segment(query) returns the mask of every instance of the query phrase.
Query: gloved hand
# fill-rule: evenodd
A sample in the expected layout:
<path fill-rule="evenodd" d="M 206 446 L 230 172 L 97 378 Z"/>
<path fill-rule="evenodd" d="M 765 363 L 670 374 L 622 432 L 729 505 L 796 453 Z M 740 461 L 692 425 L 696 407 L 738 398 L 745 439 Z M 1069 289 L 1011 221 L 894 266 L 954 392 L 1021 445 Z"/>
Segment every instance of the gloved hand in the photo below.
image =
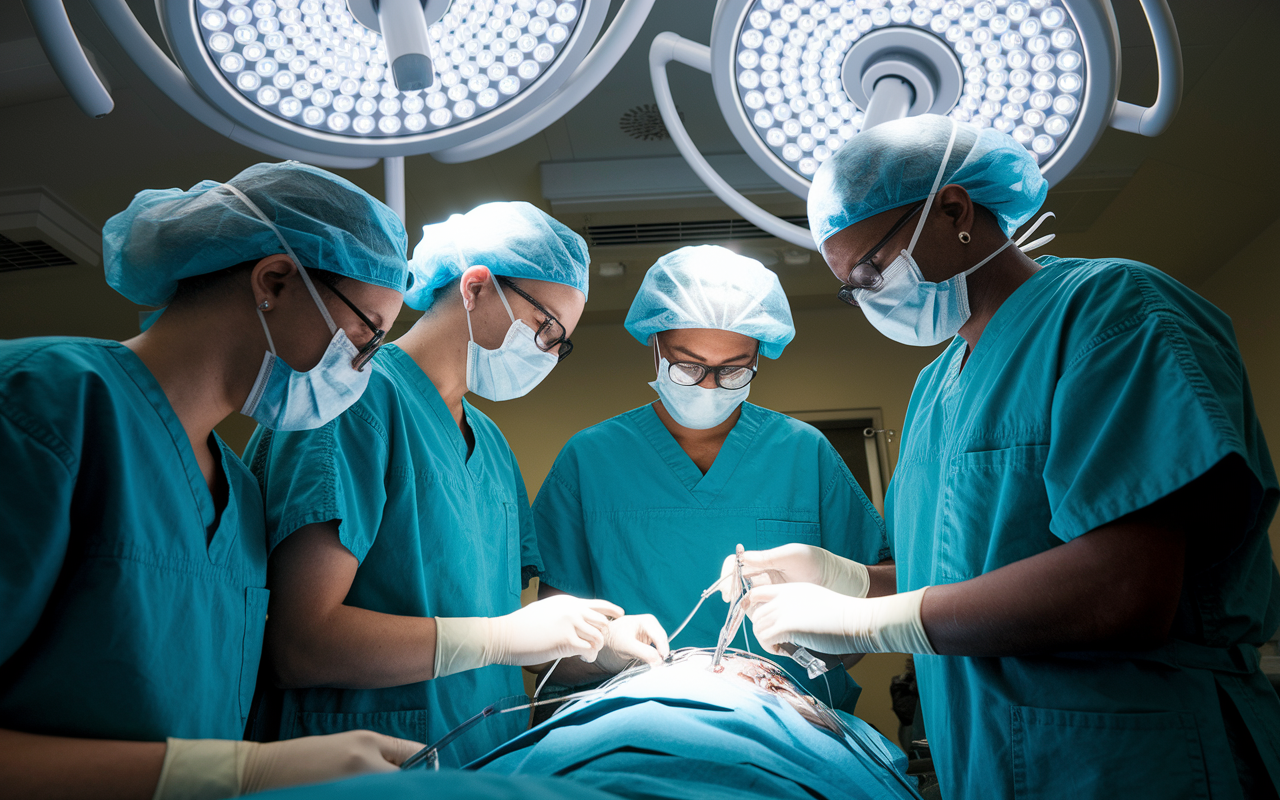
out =
<path fill-rule="evenodd" d="M 866 597 L 870 584 L 867 567 L 855 561 L 838 556 L 822 548 L 803 544 L 793 543 L 762 551 L 747 551 L 742 554 L 743 572 L 756 587 L 788 583 L 806 583 L 815 584 L 850 597 Z M 738 588 L 730 578 L 722 582 L 720 591 L 725 602 L 732 602 L 738 594 Z M 734 570 L 737 556 L 732 555 L 726 558 L 722 566 L 722 577 Z"/>
<path fill-rule="evenodd" d="M 652 614 L 623 616 L 610 622 L 604 647 L 600 650 L 595 663 L 599 669 L 609 674 L 616 674 L 638 659 L 642 663 L 655 664 L 666 658 L 669 653 L 668 638 L 664 629 Z"/>
<path fill-rule="evenodd" d="M 816 652 L 839 654 L 881 652 L 935 654 L 925 632 L 921 618 L 921 607 L 927 587 L 911 592 L 868 599 L 849 597 L 813 584 L 789 583 L 751 589 L 744 602 L 746 613 L 752 621 L 754 635 L 766 650 L 777 655 L 783 654 L 778 645 L 788 642 Z"/>
<path fill-rule="evenodd" d="M 330 735 L 313 736 L 265 744 L 244 741 L 168 739 L 165 757 L 153 800 L 217 800 L 268 789 L 328 781 L 361 773 L 393 771 L 423 745 L 369 731 L 359 730 Z"/>
<path fill-rule="evenodd" d="M 529 666 L 568 656 L 578 656 L 587 662 L 593 661 L 603 646 L 610 617 L 619 618 L 625 614 L 618 606 L 603 600 L 586 600 L 566 595 L 558 595 L 536 601 L 513 613 L 498 618 L 436 618 L 435 678 L 442 677 L 459 672 L 493 664 Z"/>

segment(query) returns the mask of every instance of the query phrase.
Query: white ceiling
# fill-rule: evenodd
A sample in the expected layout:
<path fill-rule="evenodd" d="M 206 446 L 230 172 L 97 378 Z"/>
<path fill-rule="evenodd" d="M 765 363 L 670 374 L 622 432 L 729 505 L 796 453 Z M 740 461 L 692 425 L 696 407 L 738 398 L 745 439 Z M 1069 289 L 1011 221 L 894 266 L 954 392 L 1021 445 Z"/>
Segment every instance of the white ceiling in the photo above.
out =
<path fill-rule="evenodd" d="M 1280 88 L 1273 62 L 1280 21 L 1280 0 L 1170 0 L 1183 44 L 1186 84 L 1182 108 L 1170 131 L 1156 140 L 1110 130 L 1076 172 L 1051 192 L 1046 208 L 1058 212 L 1053 252 L 1088 256 L 1111 255 L 1148 260 L 1194 287 L 1277 217 L 1271 189 L 1280 183 L 1280 161 L 1275 154 Z M 0 9 L 0 192 L 43 186 L 97 227 L 145 187 L 189 186 L 204 178 L 225 178 L 266 157 L 211 132 L 175 106 L 146 80 L 109 35 L 85 0 L 66 0 L 72 21 L 108 80 L 117 107 L 101 121 L 85 118 L 61 88 L 38 47 L 20 2 L 4 0 Z M 678 155 L 670 141 L 642 141 L 627 136 L 618 123 L 628 110 L 654 101 L 647 68 L 648 45 L 656 34 L 667 29 L 699 42 L 709 39 L 713 0 L 658 0 L 650 20 L 616 69 L 583 103 L 546 131 L 505 152 L 469 164 L 443 165 L 424 155 L 407 159 L 408 219 L 412 244 L 421 225 L 490 200 L 521 199 L 542 205 L 571 226 L 658 221 L 724 219 L 737 216 L 709 196 L 610 207 L 593 213 L 552 207 L 542 196 L 539 165 L 549 161 L 583 162 Z M 672 90 L 693 138 L 707 154 L 741 154 L 718 110 L 708 76 L 673 64 Z M 1114 0 L 1123 48 L 1121 99 L 1148 104 L 1155 98 L 1155 53 L 1137 0 Z M 627 264 L 625 276 L 595 281 L 588 321 L 620 318 L 646 267 L 670 246 L 597 247 L 594 260 Z M 801 307 L 831 303 L 835 283 L 816 255 L 805 265 L 787 266 L 781 256 L 792 247 L 770 239 L 738 243 L 737 248 L 773 259 L 790 296 Z M 759 196 L 763 204 L 781 214 L 804 213 L 801 201 L 774 193 Z M 375 195 L 383 194 L 380 168 L 343 173 Z M 160 42 L 152 0 L 129 0 L 137 15 Z"/>

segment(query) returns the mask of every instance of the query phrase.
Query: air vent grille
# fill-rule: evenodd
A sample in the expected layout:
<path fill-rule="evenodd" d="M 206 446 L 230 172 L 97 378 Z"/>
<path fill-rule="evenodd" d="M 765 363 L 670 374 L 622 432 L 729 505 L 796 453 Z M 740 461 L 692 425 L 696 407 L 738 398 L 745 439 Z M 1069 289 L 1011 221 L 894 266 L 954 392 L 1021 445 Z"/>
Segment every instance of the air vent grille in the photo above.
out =
<path fill-rule="evenodd" d="M 0 272 L 58 266 L 74 265 L 76 262 L 42 240 L 16 242 L 0 234 Z"/>
<path fill-rule="evenodd" d="M 728 240 L 770 238 L 771 234 L 742 219 L 726 220 L 586 226 L 587 238 L 591 246 L 605 246 L 674 243 L 694 244 Z M 782 218 L 787 222 L 807 228 L 807 218 L 803 216 Z"/>

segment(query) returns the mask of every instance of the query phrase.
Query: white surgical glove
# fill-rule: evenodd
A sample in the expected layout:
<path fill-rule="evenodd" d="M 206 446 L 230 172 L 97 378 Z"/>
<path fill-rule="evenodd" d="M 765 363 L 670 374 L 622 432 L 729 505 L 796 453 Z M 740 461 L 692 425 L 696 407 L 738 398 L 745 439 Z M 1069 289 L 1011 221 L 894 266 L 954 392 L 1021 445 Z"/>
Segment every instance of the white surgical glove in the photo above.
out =
<path fill-rule="evenodd" d="M 361 773 L 395 771 L 401 763 L 424 745 L 368 731 L 359 730 L 330 735 L 312 736 L 265 744 L 244 741 L 168 739 L 164 761 L 153 800 L 218 800 L 269 789 L 329 781 Z"/>
<path fill-rule="evenodd" d="M 804 583 L 815 584 L 850 597 L 866 598 L 869 587 L 869 573 L 867 567 L 860 563 L 834 554 L 822 548 L 803 544 L 793 543 L 762 551 L 747 551 L 742 554 L 743 573 L 756 587 L 787 583 Z M 721 582 L 721 594 L 725 602 L 731 602 L 738 595 L 738 588 L 730 578 Z M 734 570 L 737 556 L 731 554 L 722 564 L 722 577 Z"/>
<path fill-rule="evenodd" d="M 596 667 L 609 674 L 618 674 L 634 661 L 651 664 L 655 664 L 665 659 L 669 653 L 668 638 L 664 629 L 652 614 L 622 616 L 609 623 L 605 644 L 597 656 Z"/>
<path fill-rule="evenodd" d="M 753 632 L 764 648 L 774 654 L 783 654 L 778 645 L 788 642 L 818 652 L 837 654 L 886 652 L 935 654 L 923 627 L 921 616 L 923 597 L 929 587 L 910 592 L 867 599 L 849 597 L 816 585 L 788 583 L 751 589 L 745 601 L 746 612 L 753 623 Z"/>
<path fill-rule="evenodd" d="M 610 618 L 621 618 L 625 612 L 614 604 L 601 600 L 586 600 L 566 595 L 558 595 L 536 601 L 513 613 L 498 618 L 436 618 L 435 678 L 494 664 L 529 666 L 568 656 L 578 656 L 587 662 L 593 661 L 604 644 Z"/>

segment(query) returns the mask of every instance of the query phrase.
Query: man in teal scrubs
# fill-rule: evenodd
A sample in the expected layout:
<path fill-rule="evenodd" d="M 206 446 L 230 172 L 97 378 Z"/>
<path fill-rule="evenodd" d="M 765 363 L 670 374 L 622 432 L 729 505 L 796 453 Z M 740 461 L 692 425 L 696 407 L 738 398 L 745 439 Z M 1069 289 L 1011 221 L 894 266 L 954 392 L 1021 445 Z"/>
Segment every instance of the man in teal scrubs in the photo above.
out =
<path fill-rule="evenodd" d="M 499 698 L 524 693 L 520 668 L 564 656 L 595 657 L 604 645 L 608 618 L 622 617 L 622 610 L 607 602 L 564 597 L 520 608 L 521 589 L 541 568 L 524 483 L 514 455 L 498 428 L 463 397 L 470 391 L 495 401 L 517 398 L 535 387 L 572 349 L 570 338 L 587 298 L 589 254 L 581 237 L 528 203 L 490 203 L 426 228 L 412 259 L 407 303 L 426 312 L 407 334 L 378 353 L 369 389 L 345 415 L 315 431 L 286 433 L 258 430 L 245 455 L 264 487 L 272 596 L 266 646 L 269 667 L 251 736 L 282 739 L 361 728 L 433 742 Z M 463 764 L 518 732 L 518 714 L 485 729 L 491 738 L 475 737 L 450 752 Z"/>
<path fill-rule="evenodd" d="M 213 798 L 373 770 L 393 770 L 417 745 L 366 732 L 266 745 L 241 742 L 258 670 L 267 605 L 263 507 L 256 480 L 212 428 L 238 409 L 274 426 L 320 425 L 355 400 L 364 379 L 352 358 L 379 340 L 365 320 L 388 329 L 398 313 L 406 277 L 404 228 L 391 210 L 345 179 L 302 164 L 254 165 L 225 183 L 205 180 L 188 190 L 145 190 L 103 229 L 107 283 L 135 303 L 168 307 L 147 331 L 125 342 L 51 336 L 0 342 L 0 569 L 0 781 L 6 796 Z"/>
<path fill-rule="evenodd" d="M 888 556 L 883 523 L 833 446 L 813 427 L 745 401 L 762 356 L 776 359 L 795 335 L 789 305 L 775 274 L 758 262 L 717 246 L 684 247 L 661 258 L 647 273 L 625 321 L 629 333 L 652 350 L 658 400 L 577 433 L 559 454 L 533 505 L 544 567 L 540 595 L 557 592 L 613 598 L 631 610 L 650 612 L 667 631 L 680 624 L 704 590 L 721 574 L 722 561 L 739 543 L 753 550 L 791 543 L 832 551 L 872 566 Z M 840 665 L 814 682 L 789 659 L 783 663 L 821 699 L 851 713 L 860 690 Z M 714 647 L 725 618 L 722 613 L 706 606 L 679 635 L 682 646 Z M 551 679 L 558 684 L 584 682 L 626 665 L 603 659 L 596 665 L 561 665 Z M 876 593 L 892 592 L 893 567 L 881 567 L 877 578 Z M 746 648 L 745 633 L 740 631 L 732 646 Z"/>
<path fill-rule="evenodd" d="M 808 204 L 811 227 L 834 274 L 877 329 L 899 342 L 928 345 L 959 335 L 917 379 L 886 507 L 901 594 L 873 600 L 851 600 L 807 584 L 771 585 L 751 594 L 750 611 L 762 640 L 844 650 L 914 652 L 923 709 L 943 796 L 951 798 L 1275 797 L 1280 778 L 1280 701 L 1259 668 L 1258 648 L 1280 625 L 1280 584 L 1267 535 L 1280 493 L 1228 317 L 1153 267 L 1121 259 L 1028 258 L 1007 238 L 1041 206 L 1047 188 L 1032 157 L 1009 137 L 931 115 L 884 124 L 857 136 L 818 171 Z"/>

